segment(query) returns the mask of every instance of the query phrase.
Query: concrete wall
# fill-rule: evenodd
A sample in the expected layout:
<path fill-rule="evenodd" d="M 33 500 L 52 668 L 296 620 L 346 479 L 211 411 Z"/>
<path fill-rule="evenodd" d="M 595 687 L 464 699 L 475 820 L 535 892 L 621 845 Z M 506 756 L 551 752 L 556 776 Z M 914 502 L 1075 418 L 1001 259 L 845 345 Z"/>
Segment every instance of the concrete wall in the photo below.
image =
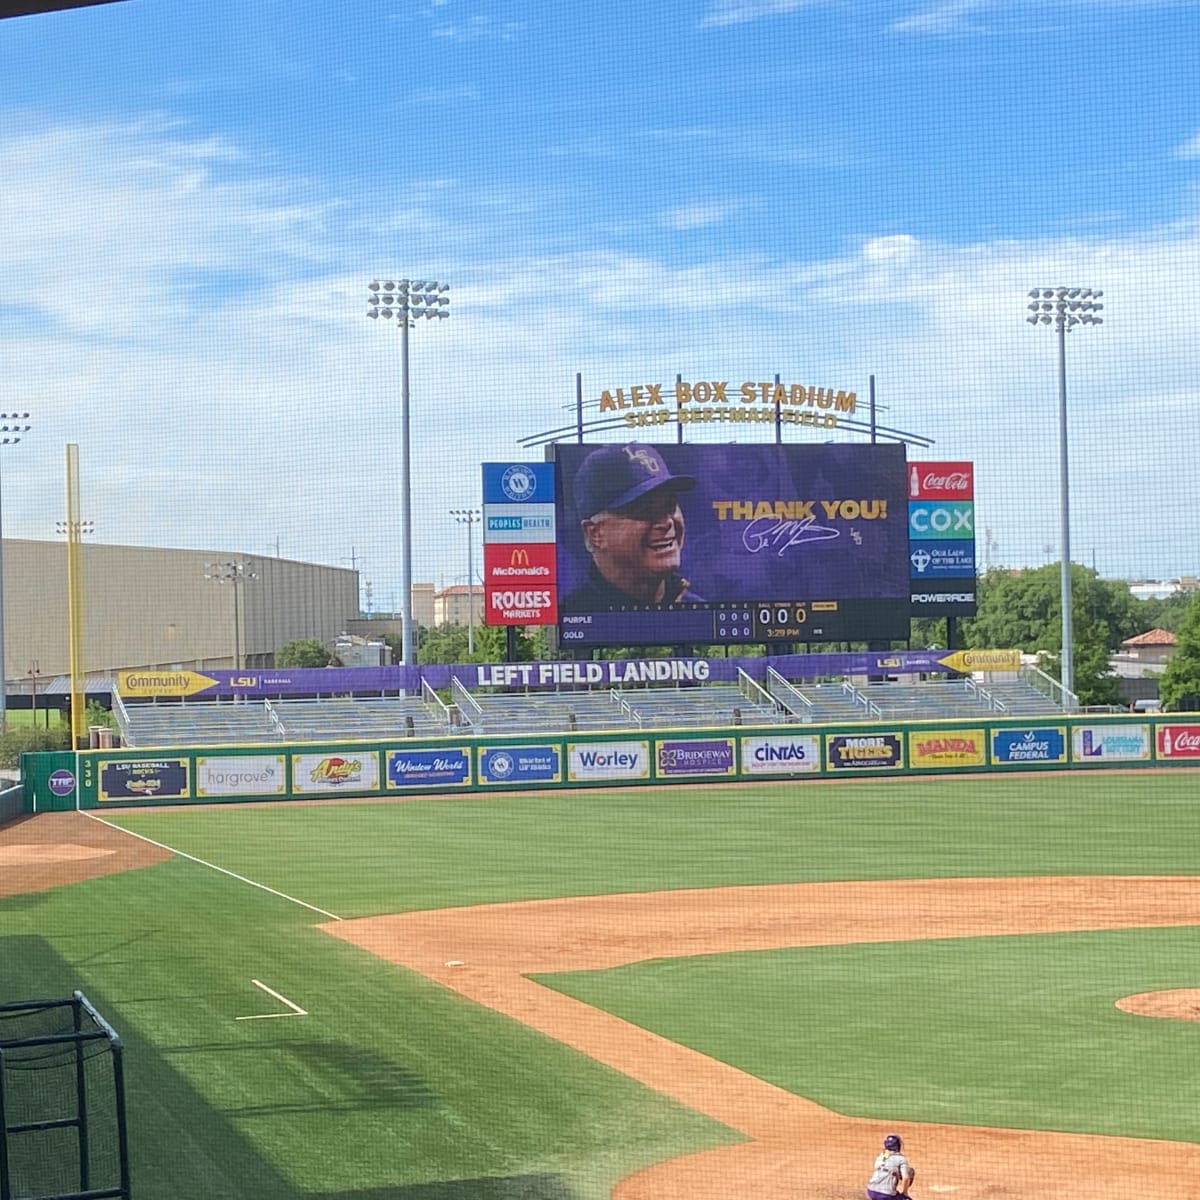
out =
<path fill-rule="evenodd" d="M 201 551 L 86 544 L 81 546 L 84 671 L 107 672 L 129 667 L 233 667 L 235 650 L 235 586 L 205 579 L 206 563 L 247 559 L 254 577 L 237 584 L 237 638 L 245 665 L 263 665 L 279 646 L 294 639 L 314 637 L 331 643 L 359 613 L 357 571 L 271 557 L 252 557 L 229 551 Z M 5 677 L 22 682 L 36 661 L 42 680 L 69 672 L 67 557 L 65 542 L 3 541 Z"/>

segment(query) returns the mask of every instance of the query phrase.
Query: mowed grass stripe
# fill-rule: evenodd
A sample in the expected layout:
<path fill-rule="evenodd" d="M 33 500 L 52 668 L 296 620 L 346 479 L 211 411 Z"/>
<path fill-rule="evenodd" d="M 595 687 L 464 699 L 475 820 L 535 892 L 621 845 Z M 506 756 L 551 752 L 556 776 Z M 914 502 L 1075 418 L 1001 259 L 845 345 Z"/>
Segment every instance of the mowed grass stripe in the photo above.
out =
<path fill-rule="evenodd" d="M 837 784 L 783 782 L 725 787 L 670 786 L 552 794 L 468 796 L 393 804 L 227 807 L 216 811 L 182 808 L 106 814 L 110 821 L 346 917 L 388 912 L 561 896 L 827 880 L 1046 874 L 1190 874 L 1200 869 L 1192 848 L 1200 842 L 1196 776 L 1191 771 L 878 780 Z"/>
<path fill-rule="evenodd" d="M 1116 999 L 1138 992 L 1200 986 L 1200 929 L 1189 927 L 832 946 L 663 960 L 604 971 L 537 976 L 539 982 L 850 1116 L 1200 1141 L 1200 1025 L 1186 1021 L 1145 1018 L 1117 1010 Z"/>
<path fill-rule="evenodd" d="M 616 1179 L 659 1160 L 741 1137 L 570 1049 L 311 927 L 312 913 L 182 858 L 145 869 L 0 902 L 0 994 L 9 999 L 86 993 L 126 1039 L 133 1165 L 139 1194 L 185 1200 L 251 1195 L 261 1200 L 388 1194 L 409 1186 L 445 1200 L 590 1200 L 609 1195 Z M 252 982 L 261 979 L 308 1010 L 305 1018 L 237 1022 L 236 1017 L 277 1007 Z"/>

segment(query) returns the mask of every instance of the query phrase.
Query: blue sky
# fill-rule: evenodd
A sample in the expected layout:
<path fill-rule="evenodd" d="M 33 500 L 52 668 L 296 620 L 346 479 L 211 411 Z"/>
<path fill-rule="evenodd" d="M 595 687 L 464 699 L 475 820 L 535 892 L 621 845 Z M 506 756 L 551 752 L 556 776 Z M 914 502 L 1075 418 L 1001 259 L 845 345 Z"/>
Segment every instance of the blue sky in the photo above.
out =
<path fill-rule="evenodd" d="M 381 271 L 451 283 L 451 318 L 412 333 L 414 580 L 464 582 L 465 536 L 447 510 L 479 503 L 479 462 L 530 457 L 518 440 L 568 421 L 578 371 L 588 400 L 607 388 L 684 379 L 769 379 L 866 391 L 874 375 L 885 422 L 937 440 L 914 457 L 975 460 L 979 545 L 995 565 L 1038 565 L 1058 556 L 1057 359 L 1053 333 L 1024 323 L 1027 289 L 1060 283 L 1105 289 L 1105 324 L 1068 337 L 1073 557 L 1112 577 L 1200 574 L 1200 517 L 1193 462 L 1200 449 L 1200 340 L 1193 297 L 1200 279 L 1200 0 L 668 0 L 600 5 L 543 0 L 130 0 L 0 24 L 0 352 L 6 365 L 4 411 L 30 410 L 34 430 L 0 452 L 5 536 L 50 539 L 62 511 L 64 445 L 79 443 L 84 511 L 102 542 L 189 547 L 360 565 L 378 608 L 390 608 L 399 579 L 399 336 L 366 318 L 366 284 Z"/>

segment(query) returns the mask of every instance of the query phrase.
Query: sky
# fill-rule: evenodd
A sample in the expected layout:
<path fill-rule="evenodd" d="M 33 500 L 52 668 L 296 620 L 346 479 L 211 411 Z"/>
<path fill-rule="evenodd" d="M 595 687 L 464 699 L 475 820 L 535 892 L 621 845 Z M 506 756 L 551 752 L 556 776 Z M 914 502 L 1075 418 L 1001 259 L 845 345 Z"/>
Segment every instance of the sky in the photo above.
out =
<path fill-rule="evenodd" d="M 606 389 L 684 380 L 772 380 L 876 393 L 883 423 L 933 441 L 909 457 L 975 462 L 977 546 L 981 566 L 1037 566 L 1059 557 L 1058 339 L 1025 321 L 1028 289 L 1059 284 L 1103 289 L 1104 322 L 1066 337 L 1072 557 L 1106 577 L 1157 578 L 1200 573 L 1200 320 L 1194 298 L 1200 276 L 1200 0 L 665 0 L 590 4 L 537 0 L 128 0 L 0 21 L 0 341 L 6 413 L 30 413 L 21 441 L 0 447 L 3 535 L 50 540 L 65 512 L 65 446 L 79 445 L 82 512 L 97 542 L 282 557 L 359 568 L 373 611 L 398 608 L 401 546 L 401 354 L 398 328 L 366 317 L 369 281 L 405 277 L 450 284 L 450 317 L 410 331 L 413 581 L 465 583 L 468 531 L 449 512 L 481 504 L 480 463 L 541 459 L 538 435 L 572 422 L 577 373 L 589 405 Z M 762 438 L 751 426 L 687 427 L 687 440 Z M 791 430 L 786 440 L 829 440 L 828 432 Z"/>

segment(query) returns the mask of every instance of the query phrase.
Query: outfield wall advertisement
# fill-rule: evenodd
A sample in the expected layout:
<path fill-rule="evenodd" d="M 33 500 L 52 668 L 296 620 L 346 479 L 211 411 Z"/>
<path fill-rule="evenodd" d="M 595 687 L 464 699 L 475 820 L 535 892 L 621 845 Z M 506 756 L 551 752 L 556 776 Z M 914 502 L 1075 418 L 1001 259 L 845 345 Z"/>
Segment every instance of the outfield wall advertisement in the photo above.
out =
<path fill-rule="evenodd" d="M 27 811 L 250 800 L 391 796 L 480 791 L 526 790 L 730 780 L 781 780 L 1043 770 L 1200 766 L 1200 723 L 1167 716 L 1134 723 L 1124 718 L 1067 717 L 1037 724 L 1007 719 L 960 721 L 662 731 L 633 738 L 627 734 L 582 734 L 538 739 L 496 738 L 421 739 L 322 746 L 227 747 L 215 754 L 210 750 L 96 750 L 26 754 L 22 759 Z"/>

